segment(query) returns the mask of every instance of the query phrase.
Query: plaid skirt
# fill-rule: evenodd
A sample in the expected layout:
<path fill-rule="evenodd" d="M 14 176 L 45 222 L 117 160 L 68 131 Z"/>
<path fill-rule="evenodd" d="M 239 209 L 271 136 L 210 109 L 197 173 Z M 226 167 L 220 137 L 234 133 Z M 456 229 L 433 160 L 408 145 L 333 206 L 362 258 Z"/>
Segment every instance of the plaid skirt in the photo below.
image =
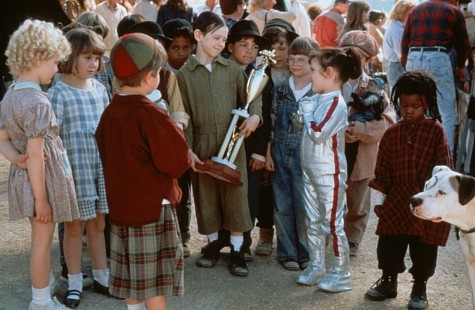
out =
<path fill-rule="evenodd" d="M 116 297 L 142 301 L 160 295 L 167 295 L 180 296 L 184 294 L 184 270 L 183 251 L 175 209 L 170 205 L 163 205 L 159 221 L 139 227 L 127 227 L 111 225 L 111 250 L 110 293 Z"/>

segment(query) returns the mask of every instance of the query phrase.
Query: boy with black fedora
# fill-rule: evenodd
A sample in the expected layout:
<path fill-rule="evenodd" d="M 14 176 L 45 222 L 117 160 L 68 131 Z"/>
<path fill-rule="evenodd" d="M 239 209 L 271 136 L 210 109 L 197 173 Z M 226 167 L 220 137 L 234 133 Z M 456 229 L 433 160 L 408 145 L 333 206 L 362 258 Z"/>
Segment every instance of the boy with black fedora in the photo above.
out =
<path fill-rule="evenodd" d="M 264 173 L 266 149 L 269 138 L 271 121 L 270 116 L 270 107 L 272 99 L 272 83 L 267 83 L 262 93 L 262 107 L 263 125 L 258 128 L 245 140 L 248 174 L 248 202 L 252 223 L 258 218 L 258 227 L 262 224 L 259 216 L 266 207 L 272 211 L 272 198 L 271 193 L 268 189 L 266 194 L 266 188 L 260 186 Z M 257 25 L 253 20 L 239 20 L 229 30 L 225 51 L 226 49 L 230 54 L 230 59 L 238 63 L 248 76 L 254 68 L 259 51 L 270 48 L 271 42 L 260 35 Z M 252 260 L 250 248 L 252 241 L 250 230 L 244 233 L 244 241 L 243 246 L 245 257 L 248 261 Z M 267 217 L 272 217 L 271 212 Z"/>

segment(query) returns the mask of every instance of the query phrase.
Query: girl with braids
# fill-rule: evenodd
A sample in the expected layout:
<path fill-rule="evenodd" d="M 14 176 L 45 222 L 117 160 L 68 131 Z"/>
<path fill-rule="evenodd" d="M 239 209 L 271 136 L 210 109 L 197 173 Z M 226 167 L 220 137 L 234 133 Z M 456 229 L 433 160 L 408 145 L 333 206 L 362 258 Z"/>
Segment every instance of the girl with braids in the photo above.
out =
<path fill-rule="evenodd" d="M 376 232 L 379 237 L 377 248 L 378 268 L 382 270 L 382 276 L 366 293 L 366 298 L 375 302 L 397 297 L 397 275 L 405 271 L 404 258 L 408 247 L 413 266 L 409 270 L 413 277 L 414 281 L 408 309 L 426 309 L 428 304 L 426 294 L 426 285 L 428 278 L 434 274 L 436 263 L 438 246 L 445 246 L 449 233 L 450 225 L 446 223 L 437 223 L 416 218 L 410 211 L 408 199 L 424 189 L 424 184 L 431 176 L 433 168 L 438 165 L 453 166 L 447 139 L 442 126 L 438 119 L 439 115 L 437 107 L 437 88 L 433 79 L 423 71 L 410 71 L 401 76 L 394 86 L 391 98 L 400 120 L 388 128 L 380 143 L 374 178 L 369 184 L 374 190 L 375 212 L 379 219 Z"/>

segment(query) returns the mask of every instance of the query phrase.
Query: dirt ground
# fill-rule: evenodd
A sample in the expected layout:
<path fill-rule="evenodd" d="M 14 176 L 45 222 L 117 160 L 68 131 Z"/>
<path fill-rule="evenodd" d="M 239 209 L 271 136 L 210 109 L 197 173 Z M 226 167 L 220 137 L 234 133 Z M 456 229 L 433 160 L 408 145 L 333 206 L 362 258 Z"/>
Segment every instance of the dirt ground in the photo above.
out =
<path fill-rule="evenodd" d="M 374 233 L 376 220 L 372 213 L 365 237 L 360 247 L 360 255 L 351 261 L 353 287 L 352 291 L 336 294 L 323 293 L 315 287 L 302 287 L 294 283 L 298 273 L 284 270 L 276 261 L 275 255 L 268 257 L 254 257 L 254 261 L 249 263 L 250 275 L 246 278 L 231 277 L 226 268 L 224 254 L 215 269 L 200 268 L 195 265 L 200 249 L 205 243 L 205 238 L 197 233 L 195 220 L 192 224 L 191 257 L 186 259 L 185 274 L 185 297 L 169 297 L 168 302 L 168 309 L 181 309 L 185 310 L 204 309 L 289 309 L 406 309 L 412 284 L 411 277 L 407 272 L 399 276 L 398 298 L 380 302 L 372 302 L 364 299 L 364 293 L 380 276 L 377 264 L 375 251 L 377 239 Z M 8 222 L 7 186 L 8 166 L 5 160 L 1 157 L 0 162 L 0 310 L 27 309 L 31 298 L 31 293 L 28 269 L 30 240 L 30 228 L 27 220 Z M 439 249 L 438 265 L 435 276 L 428 281 L 428 298 L 431 309 L 472 309 L 470 289 L 460 248 L 452 231 L 447 247 Z M 89 290 L 85 290 L 79 309 L 105 310 L 114 309 L 126 309 L 125 302 L 96 294 Z M 52 248 L 53 266 L 59 286 L 58 298 L 60 301 L 67 287 L 59 281 L 60 268 L 58 256 L 59 248 L 56 238 Z M 84 270 L 91 275 L 90 259 L 84 255 Z M 407 258 L 407 267 L 411 263 Z M 257 233 L 252 236 L 257 240 Z"/>

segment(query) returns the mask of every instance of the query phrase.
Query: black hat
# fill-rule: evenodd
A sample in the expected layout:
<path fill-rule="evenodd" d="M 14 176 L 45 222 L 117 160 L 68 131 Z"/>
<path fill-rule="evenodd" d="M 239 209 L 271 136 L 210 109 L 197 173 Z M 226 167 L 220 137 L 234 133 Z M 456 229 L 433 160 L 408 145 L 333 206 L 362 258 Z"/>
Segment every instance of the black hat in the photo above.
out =
<path fill-rule="evenodd" d="M 289 35 L 291 40 L 292 41 L 299 36 L 299 34 L 295 32 L 295 29 L 292 25 L 286 21 L 282 19 L 276 18 L 270 20 L 266 23 L 264 28 L 263 33 L 268 29 L 274 27 L 279 27 L 285 29 Z"/>
<path fill-rule="evenodd" d="M 159 39 L 170 41 L 170 39 L 164 35 L 163 31 L 159 24 L 155 22 L 151 21 L 143 21 L 145 22 L 140 22 L 132 26 L 127 30 L 127 34 L 130 33 L 140 33 L 145 34 L 155 39 L 161 40 Z"/>
<path fill-rule="evenodd" d="M 188 31 L 189 35 L 193 38 L 193 27 L 191 23 L 190 23 L 186 20 L 178 18 L 174 19 L 172 19 L 166 22 L 163 26 L 163 31 L 165 36 L 171 39 L 173 39 L 178 33 L 182 33 L 184 30 Z"/>
<path fill-rule="evenodd" d="M 230 29 L 228 35 L 228 40 L 227 38 L 228 43 L 234 43 L 238 40 L 244 36 L 250 36 L 254 37 L 256 44 L 259 45 L 259 49 L 262 50 L 270 47 L 271 43 L 269 40 L 261 36 L 260 35 L 257 25 L 254 21 L 250 20 L 238 20 Z"/>

